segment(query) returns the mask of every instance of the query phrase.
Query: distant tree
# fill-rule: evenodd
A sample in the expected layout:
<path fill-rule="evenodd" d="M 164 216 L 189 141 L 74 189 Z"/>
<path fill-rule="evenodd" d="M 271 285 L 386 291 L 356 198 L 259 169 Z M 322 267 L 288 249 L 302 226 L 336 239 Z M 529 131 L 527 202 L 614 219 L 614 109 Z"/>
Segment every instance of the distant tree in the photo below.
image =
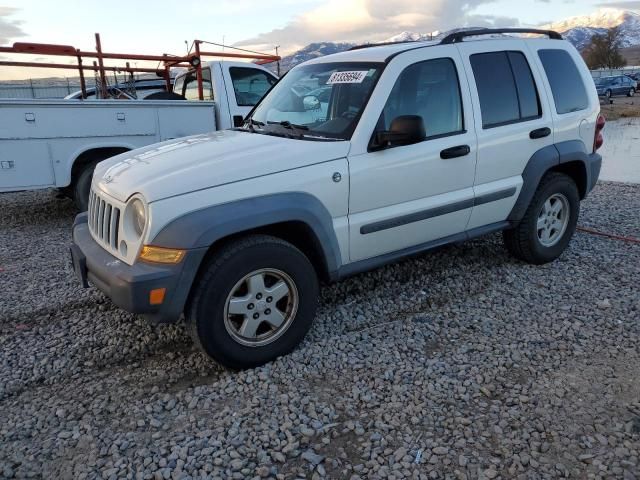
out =
<path fill-rule="evenodd" d="M 590 69 L 596 69 L 603 68 L 614 69 L 626 66 L 626 61 L 620 52 L 622 45 L 623 37 L 622 39 L 623 32 L 620 26 L 609 28 L 605 34 L 597 34 L 592 37 L 590 43 L 583 52 L 585 60 Z"/>

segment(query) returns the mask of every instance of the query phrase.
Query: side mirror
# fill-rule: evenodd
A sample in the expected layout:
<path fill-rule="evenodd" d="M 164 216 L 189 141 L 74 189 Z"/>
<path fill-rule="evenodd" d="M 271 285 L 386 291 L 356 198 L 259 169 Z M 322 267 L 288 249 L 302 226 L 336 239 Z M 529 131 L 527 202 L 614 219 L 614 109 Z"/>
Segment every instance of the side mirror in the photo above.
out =
<path fill-rule="evenodd" d="M 313 95 L 308 95 L 303 98 L 303 107 L 305 111 L 309 111 L 316 110 L 320 109 L 321 105 L 319 100 L 317 96 Z"/>
<path fill-rule="evenodd" d="M 381 149 L 390 146 L 394 146 L 409 145 L 421 142 L 426 139 L 426 131 L 422 117 L 417 115 L 401 115 L 392 120 L 389 131 L 379 131 L 375 133 L 374 144 L 375 149 Z"/>

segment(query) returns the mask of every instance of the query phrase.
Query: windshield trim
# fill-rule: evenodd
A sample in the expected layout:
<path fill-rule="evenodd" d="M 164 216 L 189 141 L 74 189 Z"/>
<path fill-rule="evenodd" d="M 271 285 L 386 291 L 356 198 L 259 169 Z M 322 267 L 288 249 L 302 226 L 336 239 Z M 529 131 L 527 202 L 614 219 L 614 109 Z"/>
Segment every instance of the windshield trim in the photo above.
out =
<path fill-rule="evenodd" d="M 322 138 L 332 141 L 351 141 L 352 137 L 355 132 L 364 112 L 368 106 L 371 98 L 389 62 L 380 62 L 364 61 L 352 61 L 320 62 L 325 66 L 351 64 L 356 65 L 358 64 L 367 65 L 371 68 L 379 68 L 379 73 L 373 83 L 369 92 L 364 100 L 363 105 L 358 114 L 354 119 L 348 132 L 343 136 L 320 135 L 314 132 L 309 132 L 309 136 L 313 134 L 319 141 Z M 298 68 L 302 68 L 306 66 L 320 65 L 317 63 L 305 63 L 300 64 L 288 71 L 283 75 L 277 81 L 254 107 L 245 118 L 244 123 L 246 124 L 252 119 L 256 109 L 260 106 L 270 93 L 288 73 Z M 296 139 L 304 140 L 303 135 Z M 312 138 L 306 138 L 308 141 Z"/>

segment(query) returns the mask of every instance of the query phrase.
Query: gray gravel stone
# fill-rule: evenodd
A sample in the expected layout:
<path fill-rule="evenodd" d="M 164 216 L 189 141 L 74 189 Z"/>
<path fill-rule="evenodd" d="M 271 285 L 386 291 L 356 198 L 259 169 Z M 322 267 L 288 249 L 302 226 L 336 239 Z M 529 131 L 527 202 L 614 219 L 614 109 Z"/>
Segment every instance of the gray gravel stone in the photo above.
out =
<path fill-rule="evenodd" d="M 0 194 L 0 478 L 152 479 L 201 478 L 491 478 L 622 478 L 628 480 L 640 478 L 640 294 L 640 245 L 578 232 L 561 258 L 552 264 L 530 267 L 507 256 L 497 235 L 454 246 L 323 287 L 317 319 L 307 338 L 293 353 L 252 371 L 228 372 L 203 356 L 192 344 L 182 324 L 153 327 L 142 318 L 121 311 L 95 289 L 83 290 L 72 274 L 67 255 L 74 212 L 70 202 L 56 199 L 51 192 Z M 619 235 L 640 237 L 640 186 L 602 183 L 583 202 L 579 225 Z"/>

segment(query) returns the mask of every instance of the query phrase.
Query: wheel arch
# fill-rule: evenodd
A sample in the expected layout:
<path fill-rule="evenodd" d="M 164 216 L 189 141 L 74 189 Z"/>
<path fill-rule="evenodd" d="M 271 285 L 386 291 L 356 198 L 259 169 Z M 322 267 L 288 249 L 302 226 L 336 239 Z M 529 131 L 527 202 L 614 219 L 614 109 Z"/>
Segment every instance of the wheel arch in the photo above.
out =
<path fill-rule="evenodd" d="M 522 174 L 523 184 L 518 198 L 507 219 L 512 223 L 516 223 L 522 219 L 528 206 L 545 174 L 552 171 L 563 173 L 573 179 L 577 186 L 581 200 L 585 198 L 596 182 L 600 166 L 600 155 L 589 154 L 583 140 L 573 140 L 550 145 L 538 150 L 529 160 Z M 595 170 L 593 165 L 597 166 Z"/>
<path fill-rule="evenodd" d="M 201 263 L 205 264 L 207 256 L 214 254 L 221 245 L 247 235 L 258 234 L 267 234 L 289 242 L 299 249 L 307 256 L 322 279 L 329 281 L 336 279 L 341 262 L 340 248 L 333 227 L 332 217 L 324 205 L 315 197 L 309 194 L 300 192 L 288 192 L 244 199 L 191 212 L 175 219 L 163 228 L 150 242 L 154 245 L 188 249 L 207 248 L 208 252 Z"/>
<path fill-rule="evenodd" d="M 73 186 L 84 166 L 85 166 L 97 160 L 100 161 L 131 150 L 136 147 L 125 145 L 111 145 L 109 146 L 92 146 L 75 153 L 70 172 L 69 185 Z"/>

